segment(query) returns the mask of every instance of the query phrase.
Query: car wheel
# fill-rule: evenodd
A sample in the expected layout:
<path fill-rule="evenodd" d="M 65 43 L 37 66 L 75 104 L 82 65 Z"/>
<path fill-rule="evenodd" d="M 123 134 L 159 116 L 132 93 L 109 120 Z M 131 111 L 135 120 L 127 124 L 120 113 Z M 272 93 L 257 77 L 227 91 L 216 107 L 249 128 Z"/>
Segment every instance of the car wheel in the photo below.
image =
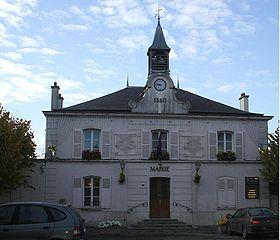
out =
<path fill-rule="evenodd" d="M 242 235 L 243 239 L 249 239 L 249 235 L 246 227 L 243 227 L 242 231 Z"/>

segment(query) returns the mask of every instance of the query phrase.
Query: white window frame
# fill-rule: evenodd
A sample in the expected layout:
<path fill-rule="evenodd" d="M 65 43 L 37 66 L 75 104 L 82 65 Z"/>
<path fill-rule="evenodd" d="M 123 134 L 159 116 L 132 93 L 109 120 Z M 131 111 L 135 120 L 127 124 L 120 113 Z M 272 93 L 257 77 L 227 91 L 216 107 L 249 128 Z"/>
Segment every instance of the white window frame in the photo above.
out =
<path fill-rule="evenodd" d="M 99 129 L 84 129 L 83 132 L 83 150 L 96 151 L 102 152 L 101 151 L 101 130 Z M 91 144 L 90 148 L 85 148 L 85 135 L 87 131 L 90 131 L 90 146 Z M 97 132 L 99 133 L 98 146 L 98 148 L 93 147 L 93 141 L 97 139 L 93 139 L 94 134 L 92 133 Z"/>
<path fill-rule="evenodd" d="M 162 147 L 162 151 L 167 151 L 168 153 L 169 136 L 167 135 L 169 135 L 167 130 L 157 129 L 156 130 L 152 130 L 151 133 L 151 146 L 152 152 L 157 151 L 157 147 L 155 150 L 153 147 L 153 142 L 157 141 L 158 143 L 159 135 L 159 134 L 164 133 L 166 134 L 166 140 L 162 140 L 161 138 L 161 142 L 166 142 L 166 149 L 163 149 Z M 154 140 L 153 138 L 153 134 L 156 133 L 157 133 L 157 140 Z"/>
<path fill-rule="evenodd" d="M 101 207 L 101 177 L 97 176 L 86 176 L 84 177 L 83 178 L 83 206 L 86 207 L 90 207 L 97 208 Z M 94 179 L 98 179 L 99 183 L 99 187 L 93 186 L 93 181 Z M 85 188 L 90 188 L 90 196 L 86 196 L 85 193 Z M 93 189 L 95 189 L 98 188 L 99 190 L 99 195 L 93 195 Z M 85 205 L 85 198 L 88 197 L 90 198 L 90 205 Z M 99 198 L 98 205 L 93 205 L 93 200 L 95 198 Z M 91 185 L 90 187 L 86 187 L 85 182 L 86 184 L 86 179 L 90 179 L 90 183 Z"/>
<path fill-rule="evenodd" d="M 218 154 L 219 152 L 223 152 L 234 151 L 234 133 L 230 131 L 218 131 L 217 134 L 217 150 Z M 230 142 L 231 142 L 231 150 L 227 150 L 227 143 Z M 231 136 L 231 141 L 227 141 L 226 136 L 228 134 L 232 135 Z M 219 134 L 223 134 L 223 141 L 219 141 Z M 219 143 L 223 143 L 223 149 L 219 149 Z"/>

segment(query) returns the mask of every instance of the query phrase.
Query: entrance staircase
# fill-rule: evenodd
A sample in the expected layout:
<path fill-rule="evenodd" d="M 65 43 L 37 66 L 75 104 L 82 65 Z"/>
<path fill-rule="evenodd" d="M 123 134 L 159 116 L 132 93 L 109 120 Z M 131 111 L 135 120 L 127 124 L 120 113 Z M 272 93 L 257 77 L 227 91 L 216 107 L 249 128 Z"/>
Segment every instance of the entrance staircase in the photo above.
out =
<path fill-rule="evenodd" d="M 179 221 L 176 219 L 169 219 L 159 218 L 157 219 L 150 219 L 141 221 L 136 224 L 129 227 L 128 228 L 129 233 L 137 235 L 137 234 L 142 235 L 153 235 L 172 234 L 180 234 L 188 232 L 192 232 L 196 229 L 189 225 L 187 225 L 183 222 Z"/>

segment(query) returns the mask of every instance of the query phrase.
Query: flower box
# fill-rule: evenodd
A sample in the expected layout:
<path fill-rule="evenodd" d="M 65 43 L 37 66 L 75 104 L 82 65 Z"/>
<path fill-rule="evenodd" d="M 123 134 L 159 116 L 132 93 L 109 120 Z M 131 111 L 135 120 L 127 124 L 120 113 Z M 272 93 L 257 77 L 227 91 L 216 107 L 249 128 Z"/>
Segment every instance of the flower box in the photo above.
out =
<path fill-rule="evenodd" d="M 217 160 L 220 161 L 228 161 L 230 162 L 236 160 L 235 152 L 229 151 L 225 152 L 220 152 L 215 156 L 217 156 Z"/>
<path fill-rule="evenodd" d="M 100 160 L 101 158 L 101 154 L 100 152 L 95 150 L 93 151 L 88 150 L 84 150 L 82 154 L 82 159 L 91 160 Z"/>
<path fill-rule="evenodd" d="M 149 160 L 168 160 L 170 159 L 169 154 L 167 151 L 162 151 L 159 153 L 156 151 L 152 151 L 150 156 Z"/>

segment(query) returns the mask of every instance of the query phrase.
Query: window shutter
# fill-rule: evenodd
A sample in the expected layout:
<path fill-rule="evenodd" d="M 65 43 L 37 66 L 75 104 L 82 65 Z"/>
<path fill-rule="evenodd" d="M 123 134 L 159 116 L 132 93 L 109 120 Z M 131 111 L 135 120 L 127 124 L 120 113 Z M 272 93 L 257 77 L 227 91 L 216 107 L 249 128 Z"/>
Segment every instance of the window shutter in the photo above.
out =
<path fill-rule="evenodd" d="M 217 151 L 217 138 L 216 133 L 212 132 L 214 133 L 209 133 L 208 138 L 209 154 L 209 159 L 211 159 L 215 160 L 218 158 L 216 157 Z"/>
<path fill-rule="evenodd" d="M 243 159 L 243 134 L 242 132 L 238 132 L 236 133 L 235 134 L 235 146 L 236 154 L 236 158 L 239 160 Z"/>
<path fill-rule="evenodd" d="M 226 184 L 225 179 L 219 179 L 218 182 L 218 194 L 217 192 L 218 196 L 217 196 L 218 198 L 218 207 L 221 208 L 225 208 L 226 206 Z"/>
<path fill-rule="evenodd" d="M 235 188 L 234 185 L 234 179 L 227 179 L 227 191 L 226 198 L 227 196 L 226 203 L 227 207 L 235 207 L 235 196 L 234 191 L 235 193 L 234 188 Z"/>
<path fill-rule="evenodd" d="M 110 141 L 111 143 L 110 138 L 111 132 L 109 131 L 102 131 L 102 151 L 101 153 L 102 159 L 109 159 L 110 157 Z"/>
<path fill-rule="evenodd" d="M 101 208 L 111 208 L 111 178 L 109 177 L 107 178 L 102 178 L 100 183 L 101 197 Z"/>
<path fill-rule="evenodd" d="M 72 193 L 72 204 L 73 206 L 78 208 L 82 207 L 83 203 L 82 183 L 82 178 L 79 176 L 73 176 L 73 180 Z"/>
<path fill-rule="evenodd" d="M 150 136 L 150 132 L 146 131 L 142 131 L 141 134 L 141 158 L 144 159 L 148 159 L 150 155 L 150 150 L 149 145 L 150 141 L 149 140 Z"/>
<path fill-rule="evenodd" d="M 178 132 L 170 132 L 170 158 L 173 159 L 178 159 L 179 149 L 179 138 L 178 140 L 179 135 Z"/>
<path fill-rule="evenodd" d="M 82 130 L 78 129 L 76 129 L 74 130 L 73 143 L 73 157 L 76 158 L 82 158 Z"/>

